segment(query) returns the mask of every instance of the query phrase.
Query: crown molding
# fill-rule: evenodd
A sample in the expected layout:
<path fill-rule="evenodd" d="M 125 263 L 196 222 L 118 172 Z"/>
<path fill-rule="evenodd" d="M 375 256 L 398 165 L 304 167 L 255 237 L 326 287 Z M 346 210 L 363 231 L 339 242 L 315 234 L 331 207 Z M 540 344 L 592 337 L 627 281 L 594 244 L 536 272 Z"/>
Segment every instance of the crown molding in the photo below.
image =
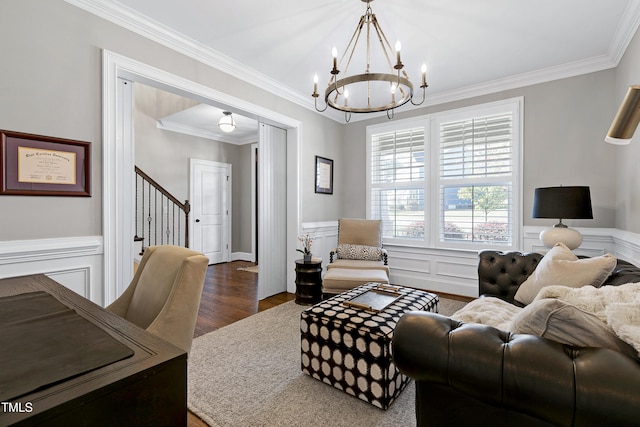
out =
<path fill-rule="evenodd" d="M 603 55 L 601 56 L 553 67 L 537 70 L 487 82 L 454 90 L 438 93 L 428 98 L 424 105 L 435 105 L 494 93 L 548 82 L 577 76 L 608 69 L 616 67 L 616 65 L 609 56 Z"/>
<path fill-rule="evenodd" d="M 611 41 L 608 51 L 608 55 L 614 63 L 616 67 L 621 60 L 627 48 L 640 26 L 640 1 L 636 0 L 630 0 L 624 12 L 619 26 Z"/>
<path fill-rule="evenodd" d="M 312 111 L 316 111 L 313 101 L 310 97 L 300 93 L 276 80 L 246 66 L 190 38 L 186 37 L 159 23 L 113 0 L 65 0 L 66 2 L 160 44 L 223 72 Z M 401 112 L 484 95 L 604 70 L 617 67 L 640 24 L 640 0 L 629 0 L 620 24 L 605 55 L 516 75 L 480 84 L 434 94 L 428 97 L 421 106 L 397 110 Z M 322 115 L 341 123 L 346 123 L 342 112 L 328 110 Z M 387 115 L 383 114 L 354 114 L 350 120 L 354 122 Z"/>
<path fill-rule="evenodd" d="M 306 97 L 272 78 L 248 67 L 190 38 L 176 32 L 170 28 L 114 1 L 106 0 L 65 0 L 66 2 L 160 44 L 232 76 L 305 107 L 313 109 Z"/>

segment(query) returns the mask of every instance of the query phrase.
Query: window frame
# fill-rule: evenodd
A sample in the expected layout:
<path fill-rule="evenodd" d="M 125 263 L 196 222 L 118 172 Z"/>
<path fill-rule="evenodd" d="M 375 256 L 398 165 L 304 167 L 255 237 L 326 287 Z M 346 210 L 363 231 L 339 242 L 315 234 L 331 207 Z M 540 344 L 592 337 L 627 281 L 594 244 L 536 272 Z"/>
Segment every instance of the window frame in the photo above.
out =
<path fill-rule="evenodd" d="M 371 218 L 372 164 L 372 135 L 408 129 L 414 127 L 424 127 L 425 132 L 424 141 L 425 158 L 424 217 L 425 224 L 424 239 L 383 238 L 383 244 L 388 245 L 410 246 L 465 250 L 477 250 L 489 247 L 501 250 L 514 250 L 522 246 L 522 203 L 523 161 L 524 97 L 517 97 L 503 100 L 448 110 L 407 119 L 398 120 L 366 127 L 366 217 Z M 440 124 L 461 119 L 485 116 L 509 111 L 513 113 L 511 157 L 512 176 L 508 178 L 470 179 L 460 179 L 456 182 L 475 183 L 479 185 L 485 183 L 510 182 L 512 186 L 511 209 L 509 213 L 512 225 L 512 236 L 510 244 L 489 243 L 484 241 L 475 242 L 440 241 L 441 208 L 440 187 Z M 446 181 L 447 186 L 453 181 Z"/>
<path fill-rule="evenodd" d="M 374 186 L 372 183 L 372 135 L 377 134 L 389 133 L 394 131 L 424 127 L 424 154 L 425 158 L 424 185 L 424 204 L 430 201 L 431 194 L 430 173 L 431 166 L 430 133 L 430 122 L 427 116 L 422 117 L 398 120 L 377 125 L 367 126 L 366 133 L 366 218 L 371 219 L 371 211 L 372 207 L 371 192 Z M 430 240 L 431 227 L 427 227 L 428 221 L 428 210 L 425 209 L 423 219 L 425 226 L 424 235 L 424 239 L 383 238 L 383 243 L 388 244 L 394 244 L 410 246 L 425 246 L 424 242 Z M 389 188 L 408 187 L 413 186 L 409 183 L 396 186 L 389 186 Z"/>

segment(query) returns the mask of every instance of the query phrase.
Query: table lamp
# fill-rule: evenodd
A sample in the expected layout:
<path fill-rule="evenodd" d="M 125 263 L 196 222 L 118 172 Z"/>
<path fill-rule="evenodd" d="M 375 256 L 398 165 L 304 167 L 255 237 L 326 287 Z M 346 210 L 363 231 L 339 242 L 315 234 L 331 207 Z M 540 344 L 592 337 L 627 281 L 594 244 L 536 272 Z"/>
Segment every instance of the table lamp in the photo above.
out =
<path fill-rule="evenodd" d="M 592 209 L 590 195 L 590 190 L 588 186 L 562 186 L 556 187 L 535 188 L 534 195 L 532 218 L 552 218 L 560 220 L 554 227 L 543 230 L 540 234 L 540 240 L 549 248 L 553 247 L 556 243 L 561 242 L 565 244 L 571 250 L 578 248 L 582 242 L 582 236 L 577 230 L 570 228 L 561 222 L 564 219 L 593 219 Z"/>

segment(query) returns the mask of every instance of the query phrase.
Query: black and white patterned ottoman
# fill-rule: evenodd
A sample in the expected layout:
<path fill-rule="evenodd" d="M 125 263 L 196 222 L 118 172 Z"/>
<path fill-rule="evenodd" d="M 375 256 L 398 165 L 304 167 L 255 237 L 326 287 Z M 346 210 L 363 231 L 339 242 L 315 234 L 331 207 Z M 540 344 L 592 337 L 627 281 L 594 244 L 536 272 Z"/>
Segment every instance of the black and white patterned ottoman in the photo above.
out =
<path fill-rule="evenodd" d="M 313 377 L 383 409 L 387 409 L 409 382 L 409 378 L 399 372 L 392 361 L 391 352 L 391 341 L 394 329 L 401 316 L 406 312 L 414 310 L 437 312 L 439 300 L 437 295 L 413 289 L 397 287 L 402 296 L 378 313 L 346 306 L 342 303 L 379 285 L 375 283 L 368 283 L 316 304 L 301 313 L 301 366 L 303 372 Z"/>

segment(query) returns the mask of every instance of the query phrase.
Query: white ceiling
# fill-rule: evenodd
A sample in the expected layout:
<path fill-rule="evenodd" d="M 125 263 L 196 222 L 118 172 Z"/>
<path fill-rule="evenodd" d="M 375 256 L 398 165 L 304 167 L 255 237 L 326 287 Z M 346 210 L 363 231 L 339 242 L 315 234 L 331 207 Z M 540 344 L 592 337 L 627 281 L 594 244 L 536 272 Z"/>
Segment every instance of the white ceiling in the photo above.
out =
<path fill-rule="evenodd" d="M 419 85 L 420 67 L 425 61 L 428 67 L 427 106 L 438 103 L 615 67 L 640 24 L 640 0 L 393 0 L 375 0 L 371 6 L 391 44 L 398 40 L 402 41 L 402 60 L 415 86 Z M 203 0 L 66 0 L 167 45 L 184 47 L 184 51 L 210 64 L 270 91 L 281 94 L 301 105 L 313 109 L 312 80 L 314 73 L 319 73 L 321 89 L 327 83 L 331 66 L 331 47 L 345 48 L 367 6 L 362 0 L 318 0 L 314 1 L 288 0 L 268 1 L 246 0 L 223 1 Z M 341 120 L 342 114 L 332 117 Z"/>
<path fill-rule="evenodd" d="M 238 145 L 242 145 L 257 142 L 258 124 L 256 120 L 236 114 L 231 114 L 236 124 L 235 130 L 230 133 L 226 133 L 220 130 L 217 124 L 220 119 L 223 115 L 223 109 L 218 108 L 205 104 L 199 104 L 194 106 L 162 118 L 158 120 L 158 127 L 162 129 L 210 139 Z"/>

